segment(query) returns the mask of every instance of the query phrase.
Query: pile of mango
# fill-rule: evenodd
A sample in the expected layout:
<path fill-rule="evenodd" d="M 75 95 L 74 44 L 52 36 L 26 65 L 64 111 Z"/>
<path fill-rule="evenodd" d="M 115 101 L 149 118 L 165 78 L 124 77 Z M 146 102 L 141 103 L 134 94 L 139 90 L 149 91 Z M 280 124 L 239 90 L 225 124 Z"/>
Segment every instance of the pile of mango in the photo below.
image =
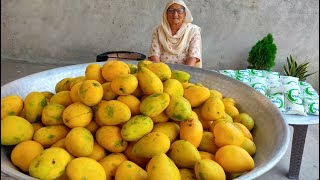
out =
<path fill-rule="evenodd" d="M 189 82 L 191 76 L 186 72 L 178 70 L 171 70 L 167 64 L 161 62 L 156 63 L 146 60 L 140 61 L 137 66 L 123 61 L 114 60 L 105 62 L 102 66 L 98 64 L 88 64 L 84 76 L 64 78 L 55 85 L 55 93 L 43 91 L 29 93 L 24 100 L 17 95 L 7 96 L 1 99 L 1 145 L 13 147 L 10 157 L 13 164 L 26 174 L 39 179 L 114 179 L 118 180 L 125 179 L 175 180 L 184 179 L 231 179 L 249 171 L 254 168 L 254 161 L 252 157 L 256 151 L 256 147 L 251 132 L 254 127 L 254 121 L 246 112 L 239 112 L 235 100 L 229 97 L 224 97 L 218 90 L 206 88 L 203 84 Z"/>

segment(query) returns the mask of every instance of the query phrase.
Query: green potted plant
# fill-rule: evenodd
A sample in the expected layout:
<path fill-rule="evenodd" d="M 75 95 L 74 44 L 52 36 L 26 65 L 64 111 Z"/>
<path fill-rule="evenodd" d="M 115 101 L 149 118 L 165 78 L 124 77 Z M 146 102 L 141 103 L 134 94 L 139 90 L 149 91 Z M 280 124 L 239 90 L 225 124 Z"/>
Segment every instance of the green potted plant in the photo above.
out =
<path fill-rule="evenodd" d="M 271 34 L 269 33 L 268 35 L 263 38 L 263 39 L 258 41 L 252 48 L 249 53 L 249 56 L 247 60 L 247 61 L 251 64 L 247 67 L 251 69 L 264 70 L 270 70 L 275 64 L 275 58 L 277 50 L 277 48 L 273 41 L 273 38 Z"/>
<path fill-rule="evenodd" d="M 298 65 L 295 58 L 293 58 L 290 54 L 290 57 L 287 57 L 287 61 L 286 65 L 283 66 L 283 69 L 285 73 L 285 75 L 289 76 L 298 77 L 299 79 L 299 81 L 305 81 L 307 77 L 316 73 L 316 72 L 311 73 L 307 74 L 308 70 L 307 69 L 310 62 L 305 62 L 308 60 L 306 60 L 301 64 Z"/>

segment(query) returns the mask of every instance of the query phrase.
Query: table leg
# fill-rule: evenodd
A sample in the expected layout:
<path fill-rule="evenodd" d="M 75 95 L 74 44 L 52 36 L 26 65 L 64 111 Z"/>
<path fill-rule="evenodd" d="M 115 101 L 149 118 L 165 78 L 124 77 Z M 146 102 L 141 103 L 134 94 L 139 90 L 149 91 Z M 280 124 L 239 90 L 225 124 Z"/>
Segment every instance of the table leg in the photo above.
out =
<path fill-rule="evenodd" d="M 305 142 L 306 135 L 308 127 L 308 125 L 291 125 L 294 129 L 293 133 L 292 146 L 291 151 L 290 164 L 288 178 L 293 179 L 298 179 L 299 177 L 300 168 L 302 159 Z"/>

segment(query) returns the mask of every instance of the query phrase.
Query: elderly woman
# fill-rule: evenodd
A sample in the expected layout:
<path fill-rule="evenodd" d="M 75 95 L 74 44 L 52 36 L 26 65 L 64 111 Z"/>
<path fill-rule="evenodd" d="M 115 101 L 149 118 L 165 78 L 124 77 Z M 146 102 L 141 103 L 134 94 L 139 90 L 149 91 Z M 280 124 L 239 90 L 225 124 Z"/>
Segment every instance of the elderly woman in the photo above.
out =
<path fill-rule="evenodd" d="M 175 63 L 198 67 L 202 68 L 201 51 L 201 33 L 200 35 L 201 28 L 191 23 L 193 20 L 191 13 L 185 4 L 182 0 L 176 0 L 168 2 L 164 10 L 162 18 L 162 22 L 154 31 L 152 37 L 152 42 L 149 55 L 149 59 L 154 62 Z"/>

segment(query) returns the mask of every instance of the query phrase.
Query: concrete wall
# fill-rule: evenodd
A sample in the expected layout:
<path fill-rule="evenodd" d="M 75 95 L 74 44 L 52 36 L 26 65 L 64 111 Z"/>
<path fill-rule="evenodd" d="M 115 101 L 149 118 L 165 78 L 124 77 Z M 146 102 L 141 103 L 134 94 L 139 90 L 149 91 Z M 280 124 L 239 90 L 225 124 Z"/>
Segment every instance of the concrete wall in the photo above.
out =
<path fill-rule="evenodd" d="M 112 50 L 124 50 L 135 51 L 148 54 L 152 30 L 159 22 L 166 0 L 53 0 L 1 0 L 1 59 L 22 60 L 36 62 L 73 64 L 91 62 L 95 61 L 96 54 Z M 273 36 L 278 49 L 276 59 L 276 65 L 273 70 L 283 73 L 282 68 L 286 61 L 286 57 L 291 54 L 297 57 L 300 64 L 307 58 L 311 61 L 309 72 L 318 71 L 319 67 L 319 0 L 192 0 L 185 0 L 193 15 L 195 24 L 199 25 L 202 29 L 204 69 L 246 69 L 248 53 L 253 45 L 270 32 Z M 307 79 L 319 91 L 319 72 Z"/>

